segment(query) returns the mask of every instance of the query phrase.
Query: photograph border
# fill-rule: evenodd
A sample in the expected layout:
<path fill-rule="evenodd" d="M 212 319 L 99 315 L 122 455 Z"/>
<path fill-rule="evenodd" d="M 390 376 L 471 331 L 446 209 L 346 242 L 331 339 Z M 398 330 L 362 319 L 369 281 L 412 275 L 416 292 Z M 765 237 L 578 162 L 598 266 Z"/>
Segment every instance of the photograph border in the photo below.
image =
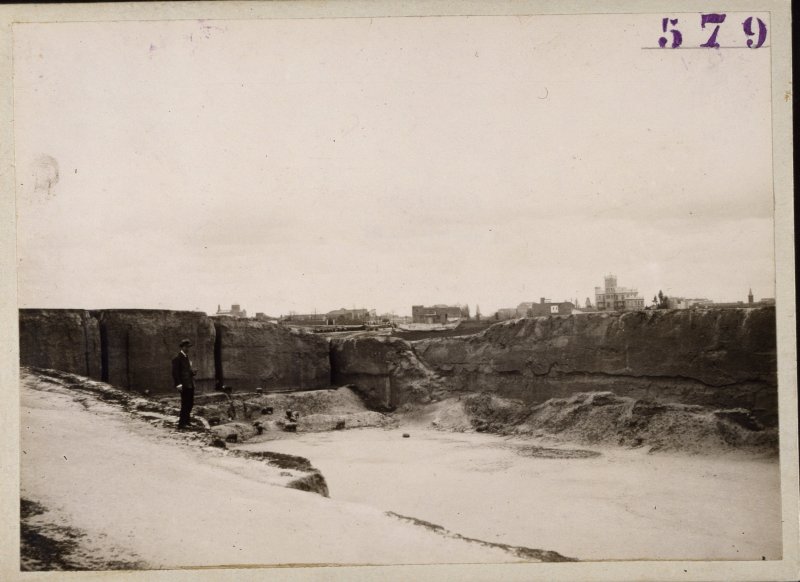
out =
<path fill-rule="evenodd" d="M 788 1 L 723 2 L 669 1 L 592 2 L 588 1 L 541 2 L 536 0 L 447 2 L 438 0 L 397 2 L 354 0 L 319 2 L 301 0 L 269 2 L 217 2 L 21 5 L 0 5 L 0 209 L 0 319 L 2 406 L 0 410 L 0 513 L 4 526 L 0 535 L 0 579 L 17 580 L 123 579 L 128 580 L 252 580 L 265 578 L 287 580 L 517 580 L 692 580 L 794 580 L 800 577 L 800 513 L 798 509 L 798 454 L 793 174 L 791 48 L 791 7 Z M 603 561 L 555 564 L 547 563 L 377 566 L 198 568 L 164 571 L 147 570 L 127 572 L 19 572 L 19 516 L 20 476 L 19 359 L 13 105 L 13 24 L 155 20 L 239 20 L 246 19 L 533 15 L 546 14 L 663 13 L 668 5 L 669 12 L 764 11 L 771 15 L 772 114 L 774 206 L 781 486 L 783 525 L 783 560 L 766 562 L 679 561 Z"/>

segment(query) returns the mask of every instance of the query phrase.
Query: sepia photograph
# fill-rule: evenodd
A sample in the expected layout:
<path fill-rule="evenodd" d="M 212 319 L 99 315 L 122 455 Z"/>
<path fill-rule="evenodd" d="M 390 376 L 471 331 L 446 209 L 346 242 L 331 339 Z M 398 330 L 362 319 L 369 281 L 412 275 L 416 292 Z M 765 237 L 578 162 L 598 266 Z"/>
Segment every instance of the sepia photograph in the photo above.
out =
<path fill-rule="evenodd" d="M 197 579 L 530 580 L 792 580 L 798 575 L 797 412 L 791 125 L 792 100 L 788 2 L 732 3 L 728 10 L 687 3 L 425 2 L 341 2 L 141 3 L 3 7 L 5 86 L 4 207 L 12 223 L 4 236 L 4 326 L 14 350 L 3 359 L 9 468 L 9 580 L 89 575 Z"/>

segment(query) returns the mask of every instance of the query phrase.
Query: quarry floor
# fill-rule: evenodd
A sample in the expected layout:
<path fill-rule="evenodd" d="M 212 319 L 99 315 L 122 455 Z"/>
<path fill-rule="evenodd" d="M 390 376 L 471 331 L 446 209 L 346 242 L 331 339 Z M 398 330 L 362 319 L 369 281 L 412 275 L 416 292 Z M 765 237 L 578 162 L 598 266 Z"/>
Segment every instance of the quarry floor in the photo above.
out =
<path fill-rule="evenodd" d="M 362 504 L 435 523 L 468 537 L 516 545 L 548 549 L 583 560 L 669 559 L 674 560 L 772 560 L 781 558 L 780 472 L 777 460 L 729 456 L 649 454 L 643 449 L 602 448 L 588 447 L 601 455 L 590 458 L 536 458 L 537 446 L 554 451 L 587 450 L 583 447 L 529 439 L 509 439 L 481 433 L 449 433 L 408 425 L 390 430 L 375 428 L 298 435 L 239 446 L 247 450 L 268 450 L 307 457 L 325 475 L 332 498 Z"/>
<path fill-rule="evenodd" d="M 444 535 L 369 505 L 286 488 L 292 473 L 256 461 L 224 454 L 220 449 L 202 446 L 189 434 L 170 431 L 136 418 L 110 404 L 28 376 L 21 381 L 20 497 L 23 501 L 23 540 L 29 543 L 21 565 L 23 570 L 58 569 L 175 569 L 189 567 L 314 564 L 510 563 L 524 561 L 508 550 Z"/>
<path fill-rule="evenodd" d="M 27 377 L 21 384 L 21 497 L 44 508 L 43 512 L 25 521 L 39 533 L 72 545 L 69 567 L 83 569 L 298 564 L 391 564 L 519 562 L 520 558 L 505 549 L 465 539 L 548 550 L 581 560 L 692 559 L 772 560 L 781 557 L 778 459 L 731 456 L 650 454 L 640 449 L 582 447 L 472 433 L 449 433 L 432 430 L 419 422 L 403 424 L 397 429 L 359 429 L 321 433 L 269 433 L 237 448 L 293 454 L 308 458 L 327 480 L 331 498 L 284 487 L 294 474 L 192 442 L 192 434 L 176 433 L 132 417 L 115 406 Z M 537 447 L 592 450 L 601 454 L 588 458 L 541 458 L 528 455 Z M 441 526 L 461 537 L 398 517 L 388 512 Z"/>

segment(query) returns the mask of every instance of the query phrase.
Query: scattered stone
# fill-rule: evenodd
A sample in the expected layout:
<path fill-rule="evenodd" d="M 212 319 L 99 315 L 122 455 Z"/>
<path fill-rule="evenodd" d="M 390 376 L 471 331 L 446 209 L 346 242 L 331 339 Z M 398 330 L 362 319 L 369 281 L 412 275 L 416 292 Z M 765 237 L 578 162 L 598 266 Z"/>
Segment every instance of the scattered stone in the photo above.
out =
<path fill-rule="evenodd" d="M 211 446 L 220 448 L 224 449 L 227 447 L 226 442 L 219 438 L 213 438 L 210 444 Z"/>
<path fill-rule="evenodd" d="M 410 434 L 408 433 L 403 433 L 402 437 L 405 438 L 410 438 Z"/>

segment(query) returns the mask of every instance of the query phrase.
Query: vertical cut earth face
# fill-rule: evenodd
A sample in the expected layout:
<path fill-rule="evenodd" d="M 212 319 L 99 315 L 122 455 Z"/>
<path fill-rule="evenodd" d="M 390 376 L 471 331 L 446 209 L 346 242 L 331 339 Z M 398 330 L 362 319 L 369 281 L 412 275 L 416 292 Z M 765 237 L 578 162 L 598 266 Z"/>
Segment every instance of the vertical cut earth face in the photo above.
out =
<path fill-rule="evenodd" d="M 20 364 L 26 366 L 56 369 L 96 379 L 101 379 L 101 347 L 99 323 L 88 311 L 68 309 L 20 309 L 19 314 L 20 354 Z"/>
<path fill-rule="evenodd" d="M 195 380 L 197 390 L 202 391 L 213 388 L 215 379 L 214 356 L 215 330 L 210 318 L 203 313 L 197 312 L 157 310 L 132 310 L 105 310 L 99 313 L 100 326 L 104 341 L 104 356 L 107 360 L 107 375 L 102 379 L 117 387 L 139 391 L 149 390 L 153 393 L 173 393 L 174 389 L 171 374 L 171 360 L 178 353 L 180 341 L 185 338 L 194 343 L 189 354 L 193 368 L 198 371 Z"/>
<path fill-rule="evenodd" d="M 761 308 L 647 311 L 623 313 L 604 313 L 518 319 L 497 324 L 478 335 L 417 341 L 414 346 L 421 359 L 444 378 L 451 390 L 486 391 L 535 403 L 584 391 L 609 390 L 621 395 L 726 408 L 740 407 L 750 409 L 766 424 L 777 423 L 777 365 L 774 307 Z"/>
<path fill-rule="evenodd" d="M 387 336 L 343 338 L 331 340 L 331 359 L 333 370 L 333 379 L 335 384 L 352 384 L 364 398 L 368 406 L 380 410 L 390 410 L 408 403 L 422 403 L 430 401 L 431 395 L 440 388 L 440 381 L 433 371 L 419 359 L 412 345 L 404 340 Z"/>
<path fill-rule="evenodd" d="M 224 317 L 213 317 L 217 338 L 217 371 L 219 379 L 236 390 L 252 390 L 258 387 L 269 389 L 289 388 L 308 389 L 328 388 L 331 383 L 331 373 L 328 340 L 308 332 L 286 328 L 273 323 Z"/>

